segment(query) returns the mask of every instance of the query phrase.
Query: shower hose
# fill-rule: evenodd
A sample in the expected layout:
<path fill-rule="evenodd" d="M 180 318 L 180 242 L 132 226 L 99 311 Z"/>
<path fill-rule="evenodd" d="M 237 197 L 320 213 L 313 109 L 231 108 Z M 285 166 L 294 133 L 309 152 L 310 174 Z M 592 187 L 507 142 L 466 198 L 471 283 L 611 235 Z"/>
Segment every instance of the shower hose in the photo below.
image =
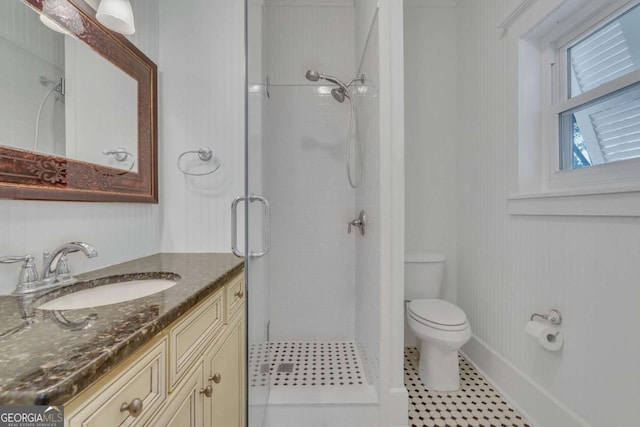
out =
<path fill-rule="evenodd" d="M 363 162 L 361 148 L 359 142 L 355 140 L 355 154 L 358 163 L 357 168 L 358 172 L 356 178 L 354 179 L 351 167 L 352 163 L 351 158 L 352 154 L 353 134 L 353 129 L 355 122 L 355 110 L 354 101 L 352 100 L 353 94 L 348 98 L 350 106 L 350 122 L 347 136 L 346 157 L 346 163 L 348 179 L 349 183 L 352 188 L 356 188 L 360 185 L 362 177 Z"/>

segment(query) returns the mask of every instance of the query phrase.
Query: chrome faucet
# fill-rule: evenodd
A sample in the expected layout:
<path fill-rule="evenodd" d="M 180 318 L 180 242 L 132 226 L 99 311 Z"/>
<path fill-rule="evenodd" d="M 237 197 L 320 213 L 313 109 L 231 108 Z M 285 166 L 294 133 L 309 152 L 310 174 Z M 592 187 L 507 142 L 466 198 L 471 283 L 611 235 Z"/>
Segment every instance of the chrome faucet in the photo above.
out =
<path fill-rule="evenodd" d="M 70 242 L 62 245 L 57 248 L 51 253 L 45 251 L 43 254 L 43 268 L 41 277 L 38 280 L 38 274 L 32 255 L 26 255 L 22 257 L 0 257 L 0 263 L 24 262 L 16 288 L 12 294 L 17 295 L 28 294 L 42 290 L 65 286 L 76 282 L 77 280 L 71 276 L 67 256 L 69 253 L 82 252 L 89 258 L 97 257 L 98 253 L 95 247 L 86 243 L 80 242 Z"/>
<path fill-rule="evenodd" d="M 96 248 L 84 242 L 70 242 L 60 246 L 50 253 L 45 251 L 43 255 L 43 268 L 41 281 L 46 282 L 51 281 L 53 278 L 54 281 L 62 279 L 70 273 L 66 256 L 70 253 L 81 251 L 89 258 L 96 257 L 98 254 Z"/>

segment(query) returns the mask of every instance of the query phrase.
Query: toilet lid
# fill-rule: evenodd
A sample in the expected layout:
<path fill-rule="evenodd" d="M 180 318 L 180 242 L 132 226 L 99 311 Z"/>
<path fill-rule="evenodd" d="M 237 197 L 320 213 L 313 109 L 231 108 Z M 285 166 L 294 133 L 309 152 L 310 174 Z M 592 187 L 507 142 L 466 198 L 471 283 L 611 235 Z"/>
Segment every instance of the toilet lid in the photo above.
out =
<path fill-rule="evenodd" d="M 464 325 L 467 321 L 464 311 L 455 305 L 443 300 L 437 299 L 420 299 L 409 302 L 409 309 L 415 318 L 421 319 L 427 322 L 443 326 L 457 326 Z"/>

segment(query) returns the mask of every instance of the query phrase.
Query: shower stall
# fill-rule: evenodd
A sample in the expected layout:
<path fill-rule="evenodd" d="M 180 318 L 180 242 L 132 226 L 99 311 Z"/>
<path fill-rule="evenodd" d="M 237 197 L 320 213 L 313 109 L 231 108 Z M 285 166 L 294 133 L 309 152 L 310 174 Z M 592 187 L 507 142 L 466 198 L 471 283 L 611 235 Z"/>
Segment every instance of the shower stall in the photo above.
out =
<path fill-rule="evenodd" d="M 375 7 L 362 10 L 349 1 L 332 3 L 287 1 L 263 2 L 249 0 L 247 10 L 247 37 L 248 47 L 246 188 L 245 203 L 239 203 L 248 218 L 245 247 L 250 248 L 247 259 L 248 303 L 248 426 L 298 426 L 302 418 L 308 426 L 340 425 L 367 426 L 379 425 L 380 403 L 381 313 L 382 225 L 380 203 L 381 184 L 378 31 L 378 13 Z"/>

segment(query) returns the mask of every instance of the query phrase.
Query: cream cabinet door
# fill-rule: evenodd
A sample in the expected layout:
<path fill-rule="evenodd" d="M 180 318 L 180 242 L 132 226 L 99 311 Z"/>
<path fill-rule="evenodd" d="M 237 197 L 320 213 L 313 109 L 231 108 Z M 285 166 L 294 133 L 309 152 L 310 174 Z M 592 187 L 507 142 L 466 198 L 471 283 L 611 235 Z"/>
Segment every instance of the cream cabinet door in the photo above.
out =
<path fill-rule="evenodd" d="M 148 350 L 133 363 L 118 366 L 114 372 L 118 374 L 96 393 L 90 392 L 88 397 L 83 400 L 79 408 L 72 411 L 64 425 L 71 427 L 84 427 L 112 425 L 120 425 L 133 426 L 146 424 L 149 420 L 162 405 L 166 398 L 166 364 L 167 342 L 166 338 L 160 341 Z M 128 403 L 133 407 L 135 401 L 137 410 L 123 410 L 121 406 Z"/>
<path fill-rule="evenodd" d="M 204 427 L 204 403 L 205 397 L 203 391 L 203 377 L 204 371 L 202 361 L 180 383 L 180 385 L 172 394 L 167 405 L 159 416 L 148 425 L 151 426 L 182 427 Z"/>
<path fill-rule="evenodd" d="M 207 366 L 205 370 L 207 374 L 206 380 L 212 387 L 212 395 L 210 400 L 205 403 L 206 407 L 205 425 L 215 427 L 242 427 L 242 421 L 242 370 L 244 354 L 240 353 L 242 344 L 241 342 L 243 322 L 237 322 L 232 327 L 233 329 L 217 352 L 205 359 Z"/>

